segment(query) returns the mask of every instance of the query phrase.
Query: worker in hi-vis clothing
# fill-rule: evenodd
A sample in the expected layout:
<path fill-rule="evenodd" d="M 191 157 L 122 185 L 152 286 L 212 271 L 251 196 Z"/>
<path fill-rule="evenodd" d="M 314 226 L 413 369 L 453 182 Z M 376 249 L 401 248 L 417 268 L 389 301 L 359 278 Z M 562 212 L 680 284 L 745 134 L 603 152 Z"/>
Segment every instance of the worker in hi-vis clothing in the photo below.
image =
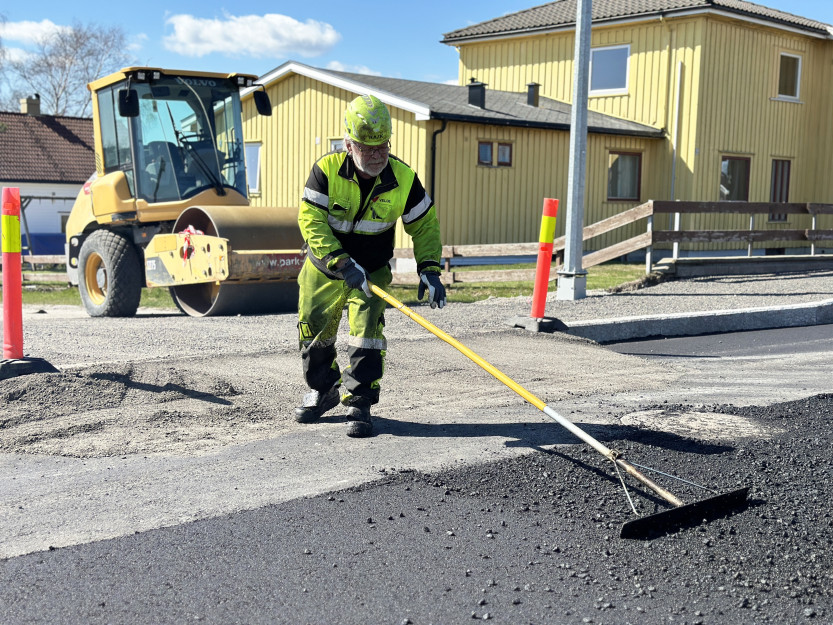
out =
<path fill-rule="evenodd" d="M 296 422 L 312 423 L 340 403 L 347 407 L 348 436 L 363 437 L 372 434 L 370 407 L 378 402 L 386 348 L 384 329 L 385 301 L 372 293 L 367 280 L 385 289 L 393 279 L 389 262 L 393 255 L 396 220 L 401 218 L 405 232 L 412 237 L 419 278 L 418 300 L 427 293 L 432 308 L 445 306 L 445 290 L 440 278 L 441 241 L 436 209 L 413 169 L 389 153 L 392 129 L 389 111 L 376 96 L 363 95 L 350 102 L 344 114 L 344 151 L 326 154 L 314 164 L 304 190 L 298 220 L 308 256 L 299 275 L 299 336 L 304 378 L 311 391 L 304 395 L 302 405 L 296 409 Z M 349 333 L 348 347 L 349 365 L 342 370 L 337 363 L 336 337 L 345 304 L 348 309 Z"/>

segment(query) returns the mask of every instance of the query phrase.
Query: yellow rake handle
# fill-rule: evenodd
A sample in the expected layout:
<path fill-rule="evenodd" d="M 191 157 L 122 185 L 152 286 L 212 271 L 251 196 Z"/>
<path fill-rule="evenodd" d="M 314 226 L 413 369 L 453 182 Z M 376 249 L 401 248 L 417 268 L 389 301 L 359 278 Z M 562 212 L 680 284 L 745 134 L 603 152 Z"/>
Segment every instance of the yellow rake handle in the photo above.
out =
<path fill-rule="evenodd" d="M 372 292 L 439 338 L 451 345 L 537 408 L 543 411 L 546 406 L 544 402 L 508 377 L 499 370 L 470 349 L 425 319 L 375 284 L 369 283 Z"/>

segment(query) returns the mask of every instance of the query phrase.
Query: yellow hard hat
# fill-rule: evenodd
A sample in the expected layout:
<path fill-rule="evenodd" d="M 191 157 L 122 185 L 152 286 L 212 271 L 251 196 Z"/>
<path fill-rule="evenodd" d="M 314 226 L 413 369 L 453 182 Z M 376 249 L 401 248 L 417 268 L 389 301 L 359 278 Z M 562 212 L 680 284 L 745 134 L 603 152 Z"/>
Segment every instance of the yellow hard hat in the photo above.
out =
<path fill-rule="evenodd" d="M 370 95 L 362 95 L 351 102 L 345 111 L 344 122 L 346 132 L 352 140 L 365 145 L 375 146 L 383 144 L 390 140 L 392 132 L 390 114 L 384 103 L 377 97 Z"/>

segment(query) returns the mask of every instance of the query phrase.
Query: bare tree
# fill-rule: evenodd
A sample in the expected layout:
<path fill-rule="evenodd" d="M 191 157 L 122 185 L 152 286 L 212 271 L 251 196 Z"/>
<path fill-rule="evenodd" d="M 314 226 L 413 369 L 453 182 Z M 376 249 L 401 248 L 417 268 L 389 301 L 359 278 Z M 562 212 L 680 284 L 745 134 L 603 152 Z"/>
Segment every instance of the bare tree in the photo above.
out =
<path fill-rule="evenodd" d="M 8 54 L 3 42 L 2 38 L 0 38 L 0 111 L 13 111 L 17 109 L 17 102 L 7 79 L 8 73 Z M 4 14 L 0 14 L 0 25 L 5 24 L 6 18 Z"/>
<path fill-rule="evenodd" d="M 4 46 L 2 38 L 0 38 L 0 89 L 2 89 L 6 59 L 7 54 Z M 0 94 L 0 110 L 6 110 L 4 103 L 1 98 L 2 94 Z M 5 23 L 6 19 L 4 14 L 0 14 L 0 25 Z"/>
<path fill-rule="evenodd" d="M 22 85 L 31 94 L 36 93 L 40 95 L 42 112 L 55 115 L 86 116 L 91 113 L 90 94 L 86 87 L 87 83 L 130 64 L 132 60 L 127 50 L 126 35 L 120 27 L 102 27 L 75 23 L 72 27 L 58 29 L 37 41 L 35 51 L 25 59 L 7 63 L 7 67 L 14 75 L 18 93 Z"/>

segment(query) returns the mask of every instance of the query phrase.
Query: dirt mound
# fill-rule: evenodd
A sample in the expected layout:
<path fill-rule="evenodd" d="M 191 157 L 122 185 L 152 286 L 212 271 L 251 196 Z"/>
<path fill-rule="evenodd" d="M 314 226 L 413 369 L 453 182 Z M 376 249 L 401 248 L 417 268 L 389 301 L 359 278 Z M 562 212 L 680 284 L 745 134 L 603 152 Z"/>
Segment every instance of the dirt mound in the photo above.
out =
<path fill-rule="evenodd" d="M 265 409 L 247 401 L 228 379 L 202 372 L 198 374 L 158 363 L 133 364 L 94 366 L 72 371 L 28 375 L 0 381 L 0 402 L 4 407 L 0 423 L 0 451 L 86 457 L 118 456 L 127 454 L 178 451 L 191 453 L 234 440 L 248 428 L 264 428 L 272 422 Z"/>

